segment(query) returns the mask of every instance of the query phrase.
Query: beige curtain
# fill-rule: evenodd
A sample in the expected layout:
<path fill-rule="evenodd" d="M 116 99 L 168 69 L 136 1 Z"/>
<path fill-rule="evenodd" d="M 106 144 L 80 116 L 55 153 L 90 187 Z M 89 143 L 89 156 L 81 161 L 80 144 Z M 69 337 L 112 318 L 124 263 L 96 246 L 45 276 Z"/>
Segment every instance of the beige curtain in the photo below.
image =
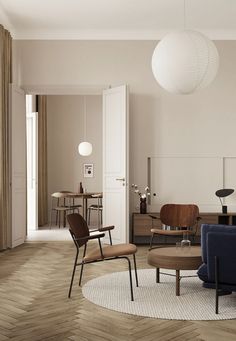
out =
<path fill-rule="evenodd" d="M 37 96 L 38 110 L 38 225 L 43 226 L 47 224 L 48 220 L 48 205 L 47 174 L 47 97 L 42 95 Z"/>
<path fill-rule="evenodd" d="M 9 32 L 0 24 L 0 82 L 1 86 L 0 91 L 0 250 L 6 249 L 9 245 L 10 241 L 10 165 L 9 144 L 10 140 L 9 133 L 9 108 L 8 99 L 9 89 L 9 85 L 12 81 L 12 39 Z"/>

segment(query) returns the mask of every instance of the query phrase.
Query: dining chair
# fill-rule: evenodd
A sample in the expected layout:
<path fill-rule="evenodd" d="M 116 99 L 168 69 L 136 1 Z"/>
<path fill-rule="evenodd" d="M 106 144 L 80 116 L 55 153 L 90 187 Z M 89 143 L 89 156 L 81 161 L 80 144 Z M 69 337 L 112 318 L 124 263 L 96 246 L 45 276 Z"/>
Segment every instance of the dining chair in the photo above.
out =
<path fill-rule="evenodd" d="M 77 193 L 76 193 L 69 191 L 61 191 L 61 193 L 66 193 L 66 198 L 65 196 L 64 202 L 65 206 L 69 208 L 74 214 L 75 210 L 77 210 L 79 214 L 79 209 L 82 208 L 82 205 L 75 202 L 78 197 Z"/>
<path fill-rule="evenodd" d="M 71 211 L 74 212 L 75 209 L 79 211 L 79 208 L 83 206 L 76 204 L 75 203 L 75 197 L 73 196 L 73 192 L 67 191 L 60 191 L 51 194 L 51 203 L 50 224 L 50 230 L 52 226 L 53 211 L 54 212 L 56 212 L 56 225 L 58 224 L 60 229 L 61 223 L 61 214 L 63 214 L 63 225 L 65 228 L 66 222 L 66 214 Z"/>
<path fill-rule="evenodd" d="M 161 229 L 152 227 L 151 231 L 150 250 L 153 246 L 154 237 L 160 235 L 168 237 L 169 236 L 182 236 L 186 235 L 186 237 L 192 236 L 193 238 L 197 234 L 198 222 L 201 218 L 199 216 L 199 209 L 197 205 L 191 204 L 164 204 L 161 208 L 159 217 L 149 214 L 152 219 L 152 224 L 155 219 L 159 219 L 163 225 Z"/>
<path fill-rule="evenodd" d="M 96 194 L 92 195 L 92 198 L 97 199 L 97 204 L 92 204 L 88 207 L 87 212 L 88 210 L 88 225 L 90 225 L 91 212 L 93 211 L 97 212 L 98 227 L 102 225 L 102 212 L 103 214 L 102 198 L 103 196 L 101 192 L 100 194 Z"/>
<path fill-rule="evenodd" d="M 77 266 L 81 266 L 80 270 L 79 287 L 81 284 L 84 266 L 85 264 L 89 264 L 104 261 L 120 259 L 126 259 L 128 263 L 129 276 L 131 297 L 131 301 L 134 301 L 132 280 L 131 263 L 129 256 L 133 256 L 134 267 L 135 273 L 136 285 L 138 288 L 138 278 L 137 273 L 136 260 L 135 255 L 137 251 L 136 245 L 132 244 L 122 244 L 112 245 L 111 230 L 113 230 L 115 226 L 101 227 L 96 230 L 93 230 L 93 234 L 90 234 L 87 223 L 81 215 L 77 213 L 67 214 L 67 219 L 69 223 L 69 230 L 73 240 L 76 247 L 76 252 L 69 291 L 68 296 L 70 299 L 72 289 L 75 272 Z M 106 232 L 108 232 L 110 237 L 110 245 L 106 246 L 103 246 L 101 240 L 105 235 Z M 92 240 L 98 240 L 98 247 L 94 247 L 95 245 L 91 243 L 92 249 L 87 252 L 87 243 Z M 78 262 L 78 258 L 81 247 L 84 247 L 81 262 Z"/>

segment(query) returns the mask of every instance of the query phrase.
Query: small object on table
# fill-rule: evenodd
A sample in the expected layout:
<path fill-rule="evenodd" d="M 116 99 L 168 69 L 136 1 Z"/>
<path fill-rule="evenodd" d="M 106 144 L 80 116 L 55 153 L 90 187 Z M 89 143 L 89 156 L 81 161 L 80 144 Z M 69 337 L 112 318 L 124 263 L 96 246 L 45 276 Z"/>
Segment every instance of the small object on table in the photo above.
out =
<path fill-rule="evenodd" d="M 136 184 L 132 184 L 131 187 L 134 188 L 134 193 L 137 193 L 139 195 L 140 199 L 140 214 L 146 214 L 147 212 L 147 204 L 146 200 L 147 196 L 150 196 L 150 190 L 148 186 L 145 187 L 144 193 L 141 193 L 141 192 Z"/>
<path fill-rule="evenodd" d="M 182 249 L 184 247 L 191 247 L 191 240 L 190 242 L 189 237 L 187 233 L 183 233 L 183 239 L 181 241 L 181 245 Z"/>
<path fill-rule="evenodd" d="M 142 198 L 141 196 L 140 201 L 140 213 L 142 214 L 146 214 L 147 212 L 147 205 L 146 198 Z"/>
<path fill-rule="evenodd" d="M 80 182 L 79 191 L 79 193 L 83 193 L 84 192 L 83 189 L 82 182 Z"/>

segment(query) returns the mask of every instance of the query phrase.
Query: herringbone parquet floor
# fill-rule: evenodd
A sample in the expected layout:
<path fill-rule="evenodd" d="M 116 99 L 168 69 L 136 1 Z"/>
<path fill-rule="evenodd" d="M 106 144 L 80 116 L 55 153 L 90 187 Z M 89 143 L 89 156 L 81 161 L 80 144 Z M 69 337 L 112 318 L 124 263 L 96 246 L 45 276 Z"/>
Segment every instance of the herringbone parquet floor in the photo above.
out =
<path fill-rule="evenodd" d="M 67 293 L 75 250 L 72 242 L 48 242 L 46 243 L 27 243 L 17 248 L 0 254 L 0 341 L 10 340 L 19 341 L 53 340 L 58 341 L 64 340 L 93 341 L 134 341 L 138 340 L 147 341 L 166 341 L 170 340 L 179 341 L 195 340 L 220 341 L 231 341 L 236 340 L 236 325 L 235 320 L 202 322 L 180 321 L 161 320 L 123 314 L 101 308 L 84 299 L 81 293 L 81 289 L 75 284 L 71 299 L 67 299 Z M 99 275 L 116 270 L 121 271 L 126 269 L 126 261 L 119 260 L 88 265 L 85 269 L 84 281 Z M 137 256 L 138 267 L 147 268 L 146 259 L 147 247 L 139 247 L 138 258 Z"/>

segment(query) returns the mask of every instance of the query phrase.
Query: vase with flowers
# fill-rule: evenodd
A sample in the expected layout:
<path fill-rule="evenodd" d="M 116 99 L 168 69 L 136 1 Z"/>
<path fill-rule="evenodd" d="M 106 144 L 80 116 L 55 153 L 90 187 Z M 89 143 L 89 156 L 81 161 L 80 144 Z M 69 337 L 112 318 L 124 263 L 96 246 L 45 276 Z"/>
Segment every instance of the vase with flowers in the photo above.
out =
<path fill-rule="evenodd" d="M 137 193 L 139 195 L 140 199 L 140 213 L 143 214 L 147 213 L 147 197 L 150 196 L 150 191 L 148 186 L 145 187 L 144 192 L 145 193 L 141 193 L 141 192 L 136 184 L 132 184 L 132 186 L 130 187 L 134 188 L 134 193 Z"/>

